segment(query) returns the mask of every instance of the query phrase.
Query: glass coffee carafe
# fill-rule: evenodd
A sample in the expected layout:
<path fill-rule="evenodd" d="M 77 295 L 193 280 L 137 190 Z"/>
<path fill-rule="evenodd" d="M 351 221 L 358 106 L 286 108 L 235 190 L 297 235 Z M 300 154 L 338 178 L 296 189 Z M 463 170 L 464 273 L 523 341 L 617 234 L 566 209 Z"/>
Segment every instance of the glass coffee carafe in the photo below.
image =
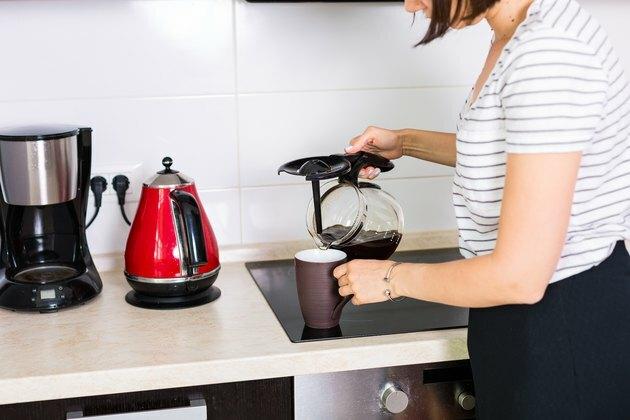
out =
<path fill-rule="evenodd" d="M 391 170 L 395 167 L 389 160 L 366 152 L 361 152 L 356 154 L 323 156 L 299 159 L 285 164 L 279 168 L 278 173 L 285 172 L 290 174 L 303 176 L 312 183 L 313 197 L 308 206 L 307 213 L 307 229 L 318 247 L 324 249 L 331 248 L 345 251 L 349 259 L 388 259 L 396 249 L 402 237 L 404 221 L 402 209 L 395 199 L 373 182 L 359 182 L 358 175 L 361 169 L 368 166 L 379 168 L 383 173 Z M 324 185 L 320 185 L 320 181 L 327 181 Z"/>

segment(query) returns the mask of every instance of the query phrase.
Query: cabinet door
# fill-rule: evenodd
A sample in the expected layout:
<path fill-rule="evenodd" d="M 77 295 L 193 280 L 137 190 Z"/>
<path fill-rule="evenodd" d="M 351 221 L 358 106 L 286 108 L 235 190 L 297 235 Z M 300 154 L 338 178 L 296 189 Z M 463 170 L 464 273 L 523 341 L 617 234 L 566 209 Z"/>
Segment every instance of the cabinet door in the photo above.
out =
<path fill-rule="evenodd" d="M 190 407 L 193 400 L 204 401 L 206 406 L 208 419 L 261 420 L 281 420 L 293 418 L 293 378 L 277 378 L 273 379 L 169 389 L 56 400 L 41 401 L 0 406 L 0 419 L 5 420 L 48 420 L 66 420 L 69 413 L 80 413 L 85 417 L 111 414 Z"/>

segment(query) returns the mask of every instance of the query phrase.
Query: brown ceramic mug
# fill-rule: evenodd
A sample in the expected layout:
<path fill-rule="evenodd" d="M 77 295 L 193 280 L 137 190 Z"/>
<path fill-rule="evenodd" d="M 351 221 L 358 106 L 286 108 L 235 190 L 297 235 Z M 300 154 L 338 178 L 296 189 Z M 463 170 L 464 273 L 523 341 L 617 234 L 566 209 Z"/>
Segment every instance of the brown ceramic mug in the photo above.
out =
<path fill-rule="evenodd" d="M 318 249 L 311 249 L 298 252 L 295 256 L 295 266 L 298 297 L 302 314 L 306 325 L 312 328 L 325 329 L 334 327 L 338 325 L 344 305 L 352 298 L 339 296 L 337 279 L 333 275 L 333 269 L 347 261 L 347 256 L 345 252 L 331 249 L 324 250 Z"/>

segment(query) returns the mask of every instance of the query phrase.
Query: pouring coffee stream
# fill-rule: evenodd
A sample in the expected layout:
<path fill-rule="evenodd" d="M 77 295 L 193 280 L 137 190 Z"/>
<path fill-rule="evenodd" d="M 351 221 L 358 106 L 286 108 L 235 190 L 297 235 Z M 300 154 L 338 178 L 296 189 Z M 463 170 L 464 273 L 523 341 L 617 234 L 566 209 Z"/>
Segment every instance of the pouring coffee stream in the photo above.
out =
<path fill-rule="evenodd" d="M 389 160 L 367 152 L 362 152 L 355 154 L 322 156 L 299 159 L 282 165 L 278 170 L 279 174 L 283 172 L 304 177 L 311 182 L 313 197 L 307 209 L 307 229 L 320 249 L 340 249 L 348 254 L 348 259 L 387 259 L 392 255 L 401 240 L 404 221 L 402 210 L 394 198 L 383 190 L 376 184 L 369 182 L 360 182 L 358 177 L 362 168 L 369 166 L 378 168 L 383 172 L 391 171 L 395 166 Z M 321 180 L 329 180 L 325 185 L 320 185 Z"/>

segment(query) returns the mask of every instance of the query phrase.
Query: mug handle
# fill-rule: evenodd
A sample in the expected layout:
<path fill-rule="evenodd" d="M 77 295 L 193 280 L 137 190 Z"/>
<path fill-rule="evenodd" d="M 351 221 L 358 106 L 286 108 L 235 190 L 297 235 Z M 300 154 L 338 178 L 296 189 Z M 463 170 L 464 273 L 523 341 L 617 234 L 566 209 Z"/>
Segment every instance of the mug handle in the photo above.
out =
<path fill-rule="evenodd" d="M 345 297 L 333 308 L 333 310 L 331 314 L 331 319 L 333 319 L 337 317 L 345 305 L 351 300 L 354 295 L 349 295 Z"/>

